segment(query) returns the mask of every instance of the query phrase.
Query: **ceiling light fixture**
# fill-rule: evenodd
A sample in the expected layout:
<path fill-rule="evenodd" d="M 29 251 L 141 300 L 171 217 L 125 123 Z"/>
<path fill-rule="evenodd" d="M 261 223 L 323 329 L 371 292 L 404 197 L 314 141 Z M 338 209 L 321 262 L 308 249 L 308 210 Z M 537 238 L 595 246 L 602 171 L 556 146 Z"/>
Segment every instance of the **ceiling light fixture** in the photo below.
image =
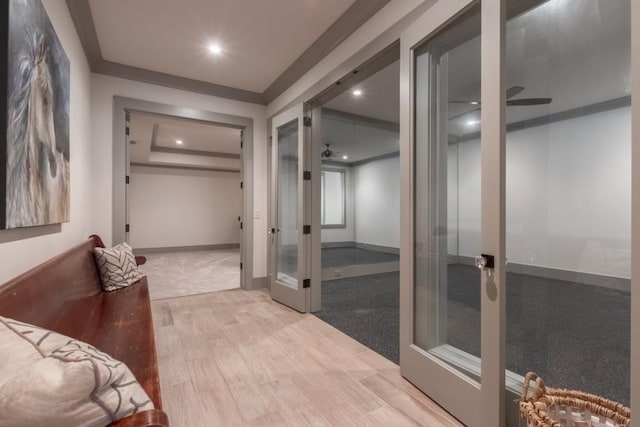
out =
<path fill-rule="evenodd" d="M 360 96 L 362 95 L 362 91 L 360 90 L 354 90 L 353 93 L 354 96 Z"/>
<path fill-rule="evenodd" d="M 176 144 L 181 145 L 183 144 L 183 141 L 179 139 L 177 141 L 176 139 Z"/>
<path fill-rule="evenodd" d="M 471 126 L 479 124 L 481 122 L 478 120 L 470 120 L 465 123 L 467 126 Z"/>
<path fill-rule="evenodd" d="M 345 161 L 346 159 L 347 161 L 348 157 L 347 155 L 343 155 L 342 157 Z"/>
<path fill-rule="evenodd" d="M 220 55 L 222 52 L 222 48 L 217 44 L 213 43 L 208 46 L 208 48 L 209 52 L 215 55 Z"/>

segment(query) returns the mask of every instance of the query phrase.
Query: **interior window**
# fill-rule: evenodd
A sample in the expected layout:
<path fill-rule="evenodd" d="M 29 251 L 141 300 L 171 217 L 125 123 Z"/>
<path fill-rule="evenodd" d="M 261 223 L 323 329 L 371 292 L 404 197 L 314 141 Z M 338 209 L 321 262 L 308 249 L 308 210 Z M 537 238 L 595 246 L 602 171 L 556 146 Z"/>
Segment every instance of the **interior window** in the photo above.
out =
<path fill-rule="evenodd" d="M 324 227 L 345 227 L 345 170 L 330 170 L 324 169 L 321 175 L 321 225 Z"/>

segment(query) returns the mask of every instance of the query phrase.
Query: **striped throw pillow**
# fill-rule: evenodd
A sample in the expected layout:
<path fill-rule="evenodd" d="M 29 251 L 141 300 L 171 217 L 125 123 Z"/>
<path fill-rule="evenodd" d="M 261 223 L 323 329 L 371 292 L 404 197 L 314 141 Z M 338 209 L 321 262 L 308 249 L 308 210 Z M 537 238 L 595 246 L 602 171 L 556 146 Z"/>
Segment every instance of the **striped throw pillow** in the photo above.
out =
<path fill-rule="evenodd" d="M 105 291 L 112 291 L 124 288 L 129 286 L 146 276 L 138 270 L 136 261 L 131 247 L 126 243 L 122 243 L 112 248 L 94 248 L 94 254 L 101 278 L 102 286 Z"/>

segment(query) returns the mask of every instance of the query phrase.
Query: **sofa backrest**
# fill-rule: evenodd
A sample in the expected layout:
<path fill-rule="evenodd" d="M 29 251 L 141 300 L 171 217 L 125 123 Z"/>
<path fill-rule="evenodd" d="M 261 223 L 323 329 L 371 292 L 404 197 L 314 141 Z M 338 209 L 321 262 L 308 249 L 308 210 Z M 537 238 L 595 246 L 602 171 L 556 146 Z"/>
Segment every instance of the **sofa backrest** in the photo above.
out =
<path fill-rule="evenodd" d="M 53 329 L 70 305 L 77 305 L 101 292 L 101 284 L 93 254 L 93 249 L 97 246 L 103 246 L 102 242 L 98 236 L 91 236 L 89 239 L 28 271 L 0 286 L 0 316 L 18 319 L 22 321 L 50 329 Z"/>

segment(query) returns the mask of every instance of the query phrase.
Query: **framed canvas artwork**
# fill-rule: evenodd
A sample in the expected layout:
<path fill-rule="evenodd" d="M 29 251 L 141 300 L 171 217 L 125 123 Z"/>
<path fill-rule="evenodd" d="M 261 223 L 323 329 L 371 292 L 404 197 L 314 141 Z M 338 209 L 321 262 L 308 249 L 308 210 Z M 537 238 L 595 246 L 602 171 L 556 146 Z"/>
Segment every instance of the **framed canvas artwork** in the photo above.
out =
<path fill-rule="evenodd" d="M 35 226 L 68 222 L 70 209 L 69 126 L 70 62 L 40 0 L 9 0 L 2 2 L 0 15 L 0 229 L 6 229 Z"/>

